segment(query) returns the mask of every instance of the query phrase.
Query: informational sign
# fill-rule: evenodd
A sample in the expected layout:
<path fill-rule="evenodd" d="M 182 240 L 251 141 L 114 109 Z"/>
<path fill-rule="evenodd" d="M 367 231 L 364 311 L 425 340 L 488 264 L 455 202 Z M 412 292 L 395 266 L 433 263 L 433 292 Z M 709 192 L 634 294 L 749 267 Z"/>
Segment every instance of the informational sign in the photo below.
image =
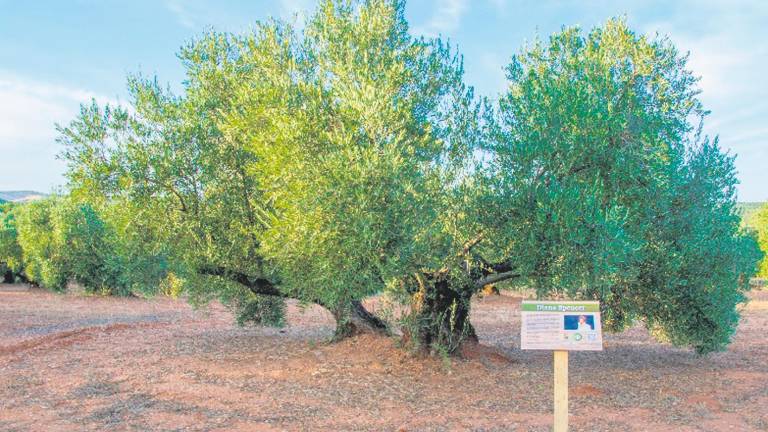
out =
<path fill-rule="evenodd" d="M 523 301 L 521 308 L 521 348 L 525 350 L 587 351 L 602 351 L 602 336 L 599 301 Z"/>

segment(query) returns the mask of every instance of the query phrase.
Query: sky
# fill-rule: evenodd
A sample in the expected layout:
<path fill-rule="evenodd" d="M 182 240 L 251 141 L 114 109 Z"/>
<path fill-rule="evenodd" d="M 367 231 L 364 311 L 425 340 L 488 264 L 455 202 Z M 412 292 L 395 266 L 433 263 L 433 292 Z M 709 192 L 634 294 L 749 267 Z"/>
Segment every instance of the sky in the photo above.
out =
<path fill-rule="evenodd" d="M 159 81 L 179 90 L 184 72 L 175 54 L 184 43 L 209 29 L 239 33 L 249 31 L 255 22 L 274 16 L 301 24 L 316 2 L 311 0 L 0 0 L 0 190 L 35 190 L 49 193 L 64 184 L 64 163 L 58 159 L 55 123 L 66 124 L 78 113 L 79 104 L 94 98 L 101 103 L 119 103 L 127 101 L 126 74 L 138 72 L 157 76 Z M 506 87 L 503 68 L 525 43 L 575 24 L 587 29 L 615 16 L 625 16 L 631 27 L 639 33 L 668 35 L 681 51 L 690 53 L 689 68 L 700 77 L 701 100 L 711 113 L 705 124 L 706 133 L 720 136 L 720 144 L 736 157 L 740 201 L 768 201 L 768 1 L 676 0 L 599 1 L 595 0 L 409 0 L 405 10 L 413 34 L 448 38 L 464 56 L 467 82 L 481 94 L 495 99 Z"/>

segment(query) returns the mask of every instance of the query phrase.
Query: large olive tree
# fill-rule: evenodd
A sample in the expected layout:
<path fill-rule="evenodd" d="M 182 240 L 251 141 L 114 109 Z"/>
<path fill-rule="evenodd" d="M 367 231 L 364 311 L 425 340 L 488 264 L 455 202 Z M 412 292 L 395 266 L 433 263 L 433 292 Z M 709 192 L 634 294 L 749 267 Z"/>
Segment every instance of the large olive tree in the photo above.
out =
<path fill-rule="evenodd" d="M 150 243 L 170 245 L 171 258 L 196 300 L 217 296 L 254 315 L 250 319 L 281 322 L 282 299 L 290 297 L 326 306 L 339 321 L 338 337 L 362 327 L 384 331 L 384 324 L 364 309 L 359 301 L 425 266 L 437 267 L 456 239 L 444 232 L 448 206 L 470 158 L 477 118 L 470 91 L 463 86 L 461 60 L 442 42 L 413 39 L 407 32 L 403 2 L 378 0 L 363 2 L 324 1 L 302 33 L 276 20 L 258 24 L 253 33 L 241 36 L 211 33 L 185 47 L 180 54 L 188 74 L 182 95 L 172 95 L 153 80 L 130 78 L 131 108 L 86 106 L 77 120 L 61 130 L 74 196 L 125 211 L 121 219 L 131 232 L 145 230 Z"/>
<path fill-rule="evenodd" d="M 419 271 L 401 278 L 401 286 L 412 295 L 410 323 L 413 338 L 419 346 L 454 350 L 475 334 L 469 319 L 471 297 L 488 283 L 506 282 L 535 289 L 540 298 L 600 299 L 607 327 L 617 331 L 640 319 L 659 337 L 706 352 L 726 346 L 738 320 L 737 308 L 759 255 L 752 238 L 741 232 L 734 207 L 736 178 L 732 157 L 723 153 L 717 143 L 699 134 L 705 112 L 697 96 L 696 79 L 686 67 L 686 60 L 666 38 L 649 39 L 631 32 L 623 21 L 613 20 L 585 34 L 579 28 L 567 28 L 544 41 L 538 41 L 513 57 L 507 69 L 509 87 L 494 111 L 485 112 L 480 166 L 444 189 L 448 204 L 433 221 L 451 234 L 450 248 L 432 248 L 441 267 L 424 260 Z"/>
<path fill-rule="evenodd" d="M 393 287 L 400 289 L 405 276 L 440 268 L 445 257 L 454 254 L 462 239 L 452 227 L 457 187 L 467 177 L 478 132 L 476 107 L 470 90 L 462 84 L 462 61 L 441 41 L 416 39 L 409 35 L 402 1 L 371 1 L 363 2 L 323 1 L 292 50 L 281 51 L 277 45 L 269 54 L 285 61 L 279 68 L 254 71 L 236 90 L 239 100 L 225 124 L 226 135 L 239 138 L 256 159 L 251 168 L 265 187 L 267 200 L 273 205 L 272 217 L 262 235 L 262 250 L 279 272 L 283 291 L 294 297 L 330 306 L 341 325 L 337 330 L 338 337 L 360 328 L 360 300 Z M 276 85 L 279 96 L 266 101 L 265 88 Z"/>
<path fill-rule="evenodd" d="M 488 191 L 496 208 L 485 225 L 492 251 L 518 274 L 520 282 L 534 288 L 540 297 L 559 296 L 601 300 L 606 326 L 619 330 L 637 319 L 675 343 L 692 346 L 701 352 L 720 349 L 728 343 L 737 321 L 736 305 L 742 300 L 758 256 L 752 238 L 741 231 L 735 206 L 737 181 L 732 157 L 724 153 L 716 142 L 701 136 L 700 128 L 705 112 L 697 96 L 696 78 L 686 67 L 686 56 L 679 54 L 668 39 L 636 35 L 620 20 L 612 20 L 586 34 L 573 27 L 551 36 L 547 42 L 538 41 L 514 57 L 508 68 L 509 90 L 499 101 L 497 126 L 493 127 L 489 150 L 492 154 Z"/>
<path fill-rule="evenodd" d="M 468 319 L 471 297 L 486 284 L 504 281 L 534 289 L 540 298 L 600 299 L 607 328 L 619 330 L 640 319 L 660 338 L 704 352 L 722 349 L 729 341 L 738 321 L 737 309 L 760 254 L 752 237 L 741 231 L 736 206 L 734 158 L 724 153 L 715 140 L 700 135 L 705 112 L 698 98 L 697 80 L 686 67 L 686 60 L 666 38 L 651 39 L 633 33 L 622 20 L 612 20 L 586 34 L 577 28 L 568 28 L 523 50 L 508 66 L 509 91 L 502 95 L 495 111 L 486 113 L 482 157 L 484 164 L 445 191 L 451 202 L 447 215 L 464 246 L 434 250 L 445 265 L 436 268 L 425 262 L 420 272 L 401 280 L 411 294 L 413 338 L 422 346 L 455 350 L 463 340 L 475 334 Z"/>

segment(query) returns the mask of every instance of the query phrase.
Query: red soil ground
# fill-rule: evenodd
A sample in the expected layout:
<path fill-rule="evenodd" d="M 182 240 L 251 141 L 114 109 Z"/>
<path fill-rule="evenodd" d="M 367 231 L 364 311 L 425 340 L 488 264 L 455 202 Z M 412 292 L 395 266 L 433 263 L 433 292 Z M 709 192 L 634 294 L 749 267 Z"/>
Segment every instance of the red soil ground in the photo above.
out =
<path fill-rule="evenodd" d="M 230 314 L 218 304 L 197 312 L 182 301 L 163 298 L 148 300 L 57 295 L 21 286 L 0 286 L 0 431 L 412 431 L 547 431 L 551 423 L 552 386 L 551 353 L 519 351 L 519 299 L 503 295 L 476 300 L 472 317 L 482 344 L 466 351 L 464 359 L 450 360 L 413 358 L 398 348 L 395 339 L 365 335 L 332 345 L 323 342 L 332 332 L 332 319 L 323 309 L 290 307 L 287 329 L 237 328 Z M 764 431 L 768 429 L 768 291 L 752 293 L 734 342 L 726 352 L 704 357 L 652 341 L 641 326 L 606 338 L 604 352 L 570 354 L 572 431 Z"/>

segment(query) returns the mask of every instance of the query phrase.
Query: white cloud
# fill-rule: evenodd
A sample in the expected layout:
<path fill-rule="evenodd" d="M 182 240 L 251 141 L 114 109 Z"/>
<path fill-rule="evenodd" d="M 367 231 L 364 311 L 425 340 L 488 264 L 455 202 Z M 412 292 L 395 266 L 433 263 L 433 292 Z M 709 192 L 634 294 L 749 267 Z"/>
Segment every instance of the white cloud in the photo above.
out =
<path fill-rule="evenodd" d="M 717 20 L 701 22 L 692 32 L 686 17 L 673 16 L 668 22 L 650 24 L 644 29 L 649 33 L 667 34 L 678 49 L 689 52 L 688 68 L 700 78 L 701 99 L 705 108 L 713 111 L 705 122 L 704 129 L 710 136 L 719 135 L 721 144 L 737 156 L 736 165 L 741 177 L 740 195 L 747 200 L 760 200 L 768 198 L 765 194 L 764 169 L 758 167 L 765 165 L 768 145 L 768 130 L 763 119 L 768 115 L 768 105 L 765 101 L 768 96 L 768 76 L 764 73 L 768 56 L 768 46 L 754 43 L 754 38 L 761 33 L 762 23 L 754 21 L 747 11 L 713 3 L 707 5 Z"/>
<path fill-rule="evenodd" d="M 79 104 L 95 99 L 100 103 L 117 103 L 117 101 L 84 89 L 65 86 L 33 80 L 0 71 L 0 119 L 0 190 L 15 189 L 36 189 L 47 193 L 54 185 L 62 183 L 63 164 L 55 158 L 60 149 L 55 142 L 56 136 L 55 123 L 67 123 L 79 112 Z"/>
<path fill-rule="evenodd" d="M 734 38 L 732 33 L 715 33 L 704 36 L 698 36 L 682 32 L 679 27 L 674 27 L 669 24 L 652 24 L 649 28 L 668 35 L 679 50 L 689 53 L 688 68 L 700 77 L 699 85 L 703 92 L 703 96 L 708 99 L 720 99 L 735 96 L 739 93 L 750 91 L 754 83 L 745 78 L 761 69 L 763 59 L 768 52 L 766 47 L 759 48 L 752 45 L 746 45 L 740 40 Z"/>
<path fill-rule="evenodd" d="M 186 28 L 193 29 L 198 26 L 194 14 L 189 9 L 189 4 L 178 0 L 166 0 L 165 3 L 166 8 L 174 15 L 179 23 Z"/>
<path fill-rule="evenodd" d="M 459 27 L 462 18 L 468 8 L 468 0 L 436 0 L 435 12 L 426 24 L 420 27 L 413 28 L 415 33 L 432 37 L 455 30 Z"/>
<path fill-rule="evenodd" d="M 189 30 L 198 31 L 213 27 L 220 30 L 238 31 L 246 28 L 255 21 L 258 15 L 254 13 L 258 8 L 257 2 L 247 2 L 239 8 L 227 7 L 208 0 L 164 0 L 163 5 L 176 20 L 179 25 Z"/>

